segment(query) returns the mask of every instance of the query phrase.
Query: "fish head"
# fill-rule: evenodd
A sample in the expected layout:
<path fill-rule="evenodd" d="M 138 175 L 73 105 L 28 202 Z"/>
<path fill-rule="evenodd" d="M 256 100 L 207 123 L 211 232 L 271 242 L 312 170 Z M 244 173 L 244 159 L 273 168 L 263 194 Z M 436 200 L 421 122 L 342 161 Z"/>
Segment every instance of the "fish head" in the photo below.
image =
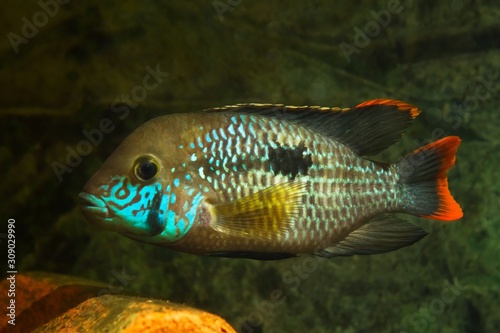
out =
<path fill-rule="evenodd" d="M 158 118 L 143 125 L 127 137 L 86 184 L 79 196 L 79 206 L 84 216 L 89 223 L 107 230 L 121 233 L 129 237 L 147 242 L 172 242 L 183 236 L 192 224 L 183 220 L 178 208 L 181 203 L 179 192 L 175 193 L 174 189 L 179 190 L 179 180 L 172 171 L 178 166 L 182 164 L 182 155 L 178 150 L 178 139 L 168 130 L 162 129 L 162 125 L 166 125 L 164 119 Z M 165 126 L 170 130 L 172 126 Z"/>

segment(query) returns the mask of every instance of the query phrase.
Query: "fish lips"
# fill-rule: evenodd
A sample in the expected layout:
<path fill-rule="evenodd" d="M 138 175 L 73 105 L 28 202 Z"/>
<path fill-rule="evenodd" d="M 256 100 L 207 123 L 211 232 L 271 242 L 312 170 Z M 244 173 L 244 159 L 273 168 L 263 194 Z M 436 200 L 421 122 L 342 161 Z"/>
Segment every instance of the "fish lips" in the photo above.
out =
<path fill-rule="evenodd" d="M 79 207 L 87 221 L 91 224 L 109 231 L 124 233 L 123 226 L 127 224 L 122 222 L 120 217 L 116 215 L 114 211 L 107 205 L 105 201 L 90 193 L 86 192 L 81 192 L 79 195 Z"/>
<path fill-rule="evenodd" d="M 137 228 L 126 222 L 109 207 L 104 200 L 88 192 L 81 192 L 79 195 L 79 207 L 87 221 L 91 224 L 109 231 L 115 231 L 130 237 L 151 237 L 161 233 L 165 226 L 165 220 L 160 218 L 156 215 L 152 214 L 151 216 L 157 219 L 152 218 L 152 222 L 157 227 L 153 229 L 147 228 Z"/>
<path fill-rule="evenodd" d="M 79 195 L 79 206 L 83 214 L 88 221 L 93 224 L 102 225 L 108 221 L 105 221 L 113 216 L 112 211 L 108 207 L 104 201 L 96 196 L 86 192 L 81 192 Z"/>

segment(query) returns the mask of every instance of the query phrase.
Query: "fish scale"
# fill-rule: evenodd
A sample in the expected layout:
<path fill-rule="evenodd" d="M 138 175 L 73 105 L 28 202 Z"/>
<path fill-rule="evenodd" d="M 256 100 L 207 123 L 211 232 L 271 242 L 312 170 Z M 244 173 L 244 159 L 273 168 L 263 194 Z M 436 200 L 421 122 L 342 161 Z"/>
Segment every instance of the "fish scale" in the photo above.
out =
<path fill-rule="evenodd" d="M 298 176 L 296 181 L 307 181 L 308 189 L 302 198 L 303 205 L 294 221 L 291 231 L 282 239 L 277 238 L 272 239 L 285 251 L 291 248 L 302 251 L 311 251 L 313 242 L 326 243 L 334 237 L 358 222 L 396 205 L 395 195 L 390 196 L 384 191 L 374 197 L 371 188 L 382 181 L 385 190 L 391 182 L 395 182 L 396 176 L 391 169 L 385 170 L 374 163 L 355 156 L 351 150 L 330 139 L 294 124 L 279 124 L 278 120 L 266 121 L 255 116 L 222 114 L 214 114 L 212 119 L 206 119 L 203 127 L 196 135 L 195 141 L 201 143 L 192 150 L 196 155 L 202 155 L 203 148 L 211 144 L 206 138 L 216 127 L 227 122 L 226 127 L 219 127 L 218 132 L 223 133 L 218 140 L 212 137 L 209 141 L 218 142 L 216 155 L 220 162 L 217 168 L 215 159 L 211 164 L 206 158 L 197 158 L 193 168 L 203 168 L 204 174 L 202 178 L 208 182 L 208 186 L 213 187 L 214 182 L 225 184 L 216 192 L 218 199 L 225 201 L 233 201 L 256 193 L 272 185 L 290 180 L 288 176 L 273 173 L 269 168 L 269 151 L 277 147 L 276 143 L 294 147 L 304 142 L 311 155 L 313 162 L 308 176 Z M 201 232 L 191 241 L 189 235 L 180 243 L 196 244 L 194 249 L 210 249 L 212 231 Z M 256 238 L 250 241 L 250 245 L 256 249 L 260 248 L 268 240 Z M 221 240 L 224 244 L 237 243 L 236 237 L 229 235 L 221 235 Z M 238 156 L 237 162 L 226 168 L 224 161 L 228 161 L 234 156 Z M 372 180 L 368 176 L 376 170 L 380 178 Z M 243 163 L 247 163 L 248 172 L 241 171 Z M 227 173 L 235 164 L 238 169 L 233 173 Z M 222 179 L 221 174 L 226 174 L 230 181 Z M 259 128 L 259 134 L 253 134 L 255 128 Z M 354 163 L 359 164 L 362 160 L 364 163 L 353 168 Z M 330 204 L 335 196 L 335 205 Z M 253 138 L 250 142 L 244 138 Z M 247 156 L 237 152 L 246 152 Z M 302 229 L 310 232 L 301 233 Z M 214 249 L 220 245 L 216 242 Z M 314 190 L 322 187 L 322 191 Z M 335 155 L 330 151 L 337 151 Z"/>
<path fill-rule="evenodd" d="M 376 154 L 396 142 L 420 112 L 415 106 L 399 101 L 379 99 L 362 103 L 351 109 L 306 106 L 300 107 L 266 104 L 244 104 L 211 109 L 199 113 L 174 114 L 153 119 L 137 129 L 123 142 L 85 186 L 80 196 L 82 212 L 91 223 L 141 241 L 181 251 L 205 255 L 262 259 L 281 259 L 305 253 L 313 253 L 327 257 L 388 252 L 414 243 L 427 234 L 421 229 L 390 214 L 399 212 L 446 221 L 459 219 L 463 214 L 448 190 L 447 170 L 454 164 L 456 150 L 461 140 L 457 137 L 447 137 L 420 148 L 393 164 L 375 162 L 363 157 Z"/>

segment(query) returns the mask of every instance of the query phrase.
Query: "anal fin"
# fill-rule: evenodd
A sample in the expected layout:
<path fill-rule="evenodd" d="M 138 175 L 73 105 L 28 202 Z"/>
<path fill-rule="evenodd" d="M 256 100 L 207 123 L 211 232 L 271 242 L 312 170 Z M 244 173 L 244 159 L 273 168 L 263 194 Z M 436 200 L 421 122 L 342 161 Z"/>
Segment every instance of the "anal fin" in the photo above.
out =
<path fill-rule="evenodd" d="M 410 223 L 391 215 L 381 215 L 374 218 L 367 223 L 352 232 L 339 242 L 316 253 L 317 255 L 325 257 L 379 254 L 393 251 L 403 247 L 411 245 L 427 235 L 427 232 L 416 226 Z"/>
<path fill-rule="evenodd" d="M 248 196 L 230 202 L 217 204 L 213 206 L 213 212 L 216 218 L 213 227 L 215 230 L 237 236 L 266 239 L 280 238 L 284 236 L 290 229 L 293 218 L 296 217 L 302 204 L 303 195 L 305 194 L 307 182 L 297 180 L 277 184 Z"/>

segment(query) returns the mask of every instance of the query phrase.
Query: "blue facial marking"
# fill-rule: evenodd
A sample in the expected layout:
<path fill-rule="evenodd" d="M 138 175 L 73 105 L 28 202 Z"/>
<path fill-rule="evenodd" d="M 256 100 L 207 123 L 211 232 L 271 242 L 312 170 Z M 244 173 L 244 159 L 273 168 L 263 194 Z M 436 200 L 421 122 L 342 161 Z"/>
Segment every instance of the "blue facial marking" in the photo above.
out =
<path fill-rule="evenodd" d="M 162 232 L 165 225 L 165 220 L 164 215 L 160 209 L 162 202 L 162 194 L 160 190 L 155 195 L 148 213 L 146 223 L 150 228 L 151 232 L 151 236 L 157 235 Z"/>
<path fill-rule="evenodd" d="M 116 217 L 121 219 L 119 224 L 111 225 L 116 231 L 132 234 L 153 236 L 160 233 L 163 229 L 165 221 L 165 211 L 163 207 L 168 204 L 168 194 L 163 193 L 161 183 L 154 183 L 147 185 L 140 184 L 132 185 L 127 178 L 114 177 L 111 180 L 112 187 L 108 194 L 105 193 L 102 198 L 114 213 Z M 101 189 L 108 189 L 109 185 L 103 185 Z"/>
<path fill-rule="evenodd" d="M 202 191 L 208 191 L 208 188 L 196 189 L 188 185 L 182 184 L 180 179 L 176 178 L 165 187 L 161 182 L 146 184 L 133 184 L 126 178 L 114 177 L 109 186 L 102 186 L 104 194 L 102 198 L 114 212 L 117 220 L 109 224 L 111 229 L 141 240 L 153 243 L 175 242 L 185 236 L 193 225 L 196 219 L 199 204 L 203 198 Z M 193 176 L 186 174 L 186 179 L 191 180 Z M 107 187 L 110 191 L 104 191 Z"/>
<path fill-rule="evenodd" d="M 196 216 L 196 211 L 199 204 L 203 198 L 201 192 L 198 192 L 193 198 L 191 202 L 191 208 L 185 215 L 188 221 L 190 227 L 194 221 L 194 220 Z"/>
<path fill-rule="evenodd" d="M 167 220 L 165 228 L 162 234 L 164 234 L 168 235 L 169 240 L 173 238 L 175 239 L 177 234 L 177 231 L 175 225 L 175 212 L 171 210 L 167 210 Z"/>
<path fill-rule="evenodd" d="M 193 143 L 191 143 L 189 144 L 191 149 L 194 149 L 195 148 L 195 144 Z"/>
<path fill-rule="evenodd" d="M 198 146 L 201 148 L 203 148 L 203 146 L 204 146 L 202 141 L 200 137 L 197 137 Z"/>
<path fill-rule="evenodd" d="M 203 197 L 200 192 L 189 201 L 185 201 L 182 212 L 176 212 L 170 209 L 169 208 L 166 214 L 166 225 L 161 234 L 159 240 L 167 240 L 172 242 L 177 240 L 185 236 L 192 226 L 196 217 L 197 208 Z M 173 192 L 170 196 L 175 198 L 175 194 Z M 188 189 L 193 190 L 192 187 Z M 189 206 L 191 208 L 188 210 Z"/>
<path fill-rule="evenodd" d="M 212 140 L 209 133 L 206 133 L 205 139 L 208 143 L 212 142 Z"/>
<path fill-rule="evenodd" d="M 183 218 L 181 218 L 178 223 L 178 227 L 182 230 L 184 230 L 186 228 L 186 224 Z"/>

